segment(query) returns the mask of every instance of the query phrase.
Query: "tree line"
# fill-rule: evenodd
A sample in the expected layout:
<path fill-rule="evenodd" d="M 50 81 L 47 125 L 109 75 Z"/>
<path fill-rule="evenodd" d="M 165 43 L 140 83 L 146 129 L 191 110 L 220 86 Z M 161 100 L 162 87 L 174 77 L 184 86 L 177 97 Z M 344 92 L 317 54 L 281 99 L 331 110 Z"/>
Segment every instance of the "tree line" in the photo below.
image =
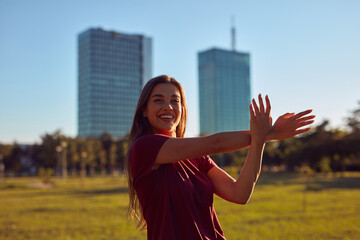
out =
<path fill-rule="evenodd" d="M 108 132 L 97 138 L 83 138 L 79 137 L 71 138 L 64 135 L 59 130 L 53 133 L 42 135 L 40 144 L 29 145 L 9 144 L 0 144 L 0 171 L 2 163 L 7 175 L 35 175 L 42 174 L 47 169 L 51 174 L 60 175 L 69 174 L 73 176 L 115 175 L 122 172 L 124 168 L 124 162 L 128 146 L 128 140 L 127 136 L 120 139 L 113 138 Z M 316 126 L 312 130 L 305 134 L 285 140 L 271 142 L 267 143 L 264 151 L 263 164 L 264 168 L 276 170 L 283 169 L 291 171 L 296 171 L 305 167 L 318 172 L 356 171 L 360 171 L 360 100 L 359 105 L 346 120 L 346 130 L 330 128 L 327 120 Z M 247 150 L 235 151 L 235 152 L 211 155 L 215 162 L 222 167 L 233 166 L 242 166 L 246 158 Z"/>
<path fill-rule="evenodd" d="M 6 145 L 0 143 L 0 155 L 5 166 L 5 170 L 8 175 L 37 175 L 41 171 L 47 170 L 56 175 L 63 175 L 63 169 L 65 168 L 66 173 L 75 176 L 94 176 L 95 174 L 106 175 L 110 174 L 115 175 L 122 171 L 124 167 L 124 161 L 126 154 L 128 141 L 126 136 L 120 139 L 115 139 L 108 133 L 103 133 L 99 138 L 91 137 L 85 138 L 79 137 L 71 138 L 64 135 L 58 130 L 53 133 L 42 135 L 40 144 L 28 145 L 20 145 L 16 143 Z"/>

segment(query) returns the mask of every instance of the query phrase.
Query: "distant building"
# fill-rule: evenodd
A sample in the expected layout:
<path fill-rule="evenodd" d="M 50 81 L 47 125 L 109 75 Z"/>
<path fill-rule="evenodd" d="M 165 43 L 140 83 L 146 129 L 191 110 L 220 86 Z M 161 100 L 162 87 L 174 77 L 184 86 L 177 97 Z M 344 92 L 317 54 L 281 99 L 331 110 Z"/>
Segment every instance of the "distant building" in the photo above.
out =
<path fill-rule="evenodd" d="M 83 32 L 78 35 L 78 135 L 83 137 L 90 136 L 99 136 L 105 132 L 107 132 L 116 137 L 121 137 L 128 133 L 130 130 L 135 109 L 142 87 L 152 76 L 152 42 L 151 38 L 140 35 L 132 35 L 120 33 L 112 31 L 107 31 L 99 28 L 95 29 L 91 28 Z"/>
<path fill-rule="evenodd" d="M 249 53 L 238 52 L 234 50 L 230 51 L 215 48 L 198 53 L 199 92 L 200 126 L 200 133 L 209 134 L 223 131 L 244 130 L 249 129 L 249 124 L 250 118 L 249 109 L 251 93 L 250 80 L 250 57 Z"/>

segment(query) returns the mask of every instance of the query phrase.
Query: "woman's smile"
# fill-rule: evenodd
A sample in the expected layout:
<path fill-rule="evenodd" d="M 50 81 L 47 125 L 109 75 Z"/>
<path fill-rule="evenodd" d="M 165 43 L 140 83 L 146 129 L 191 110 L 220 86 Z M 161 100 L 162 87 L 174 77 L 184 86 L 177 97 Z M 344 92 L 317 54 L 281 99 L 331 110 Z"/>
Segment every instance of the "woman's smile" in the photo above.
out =
<path fill-rule="evenodd" d="M 165 121 L 169 122 L 173 120 L 174 118 L 174 116 L 172 115 L 167 114 L 163 114 L 159 116 L 159 118 Z"/>

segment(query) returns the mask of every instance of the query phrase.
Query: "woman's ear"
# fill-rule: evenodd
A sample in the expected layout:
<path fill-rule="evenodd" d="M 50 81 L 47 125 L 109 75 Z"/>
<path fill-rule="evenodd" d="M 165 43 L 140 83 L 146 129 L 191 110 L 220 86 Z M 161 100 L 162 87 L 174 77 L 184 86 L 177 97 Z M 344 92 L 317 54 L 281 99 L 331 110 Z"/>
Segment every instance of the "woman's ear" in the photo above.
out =
<path fill-rule="evenodd" d="M 147 110 L 145 108 L 143 111 L 143 117 L 145 117 L 146 119 L 147 115 Z"/>

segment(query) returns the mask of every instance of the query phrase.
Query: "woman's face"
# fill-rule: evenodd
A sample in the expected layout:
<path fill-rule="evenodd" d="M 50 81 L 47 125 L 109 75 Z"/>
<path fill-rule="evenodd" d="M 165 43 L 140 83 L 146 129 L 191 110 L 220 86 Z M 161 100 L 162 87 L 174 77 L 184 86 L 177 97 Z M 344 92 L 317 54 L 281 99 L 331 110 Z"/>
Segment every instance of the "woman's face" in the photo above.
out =
<path fill-rule="evenodd" d="M 176 128 L 180 121 L 182 112 L 181 103 L 181 96 L 179 91 L 176 86 L 170 83 L 160 83 L 155 86 L 152 91 L 149 98 L 147 103 L 146 108 L 143 112 L 143 116 L 147 117 L 154 132 L 167 135 L 172 137 L 176 137 Z"/>

